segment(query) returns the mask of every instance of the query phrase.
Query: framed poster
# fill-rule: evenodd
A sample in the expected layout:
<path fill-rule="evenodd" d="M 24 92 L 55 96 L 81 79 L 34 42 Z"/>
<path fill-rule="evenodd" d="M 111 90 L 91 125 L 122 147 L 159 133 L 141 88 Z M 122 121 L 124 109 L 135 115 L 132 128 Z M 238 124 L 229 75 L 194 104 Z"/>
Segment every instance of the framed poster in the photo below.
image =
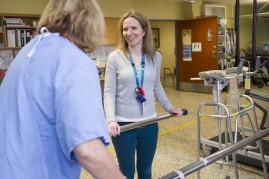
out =
<path fill-rule="evenodd" d="M 154 45 L 155 48 L 159 48 L 160 46 L 160 41 L 159 28 L 152 28 L 153 41 Z"/>

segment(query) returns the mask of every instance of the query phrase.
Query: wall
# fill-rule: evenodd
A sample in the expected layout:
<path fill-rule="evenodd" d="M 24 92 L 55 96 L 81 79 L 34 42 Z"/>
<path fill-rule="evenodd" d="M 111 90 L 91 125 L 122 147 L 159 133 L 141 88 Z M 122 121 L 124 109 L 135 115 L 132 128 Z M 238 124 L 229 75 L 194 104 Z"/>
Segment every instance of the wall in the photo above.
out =
<path fill-rule="evenodd" d="M 45 7 L 49 0 L 1 0 L 0 5 L 0 13 L 9 13 L 28 14 L 41 14 L 44 8 Z M 132 0 L 112 0 L 114 1 L 106 0 L 97 0 L 106 17 L 119 17 L 127 10 L 125 9 L 130 9 L 132 6 Z M 115 6 L 115 4 L 119 4 L 119 6 Z"/>
<path fill-rule="evenodd" d="M 175 65 L 176 57 L 174 52 L 175 48 L 175 20 L 192 19 L 192 3 L 181 3 L 171 0 L 167 0 L 165 4 L 165 11 L 163 1 L 153 0 L 133 0 L 133 7 L 146 15 L 150 20 L 152 28 L 160 28 L 160 46 L 157 50 L 161 51 L 163 58 L 161 70 L 161 76 L 163 76 L 163 68 L 166 67 L 170 68 L 173 72 Z"/>
<path fill-rule="evenodd" d="M 0 3 L 0 13 L 10 13 L 27 14 L 41 14 L 41 13 L 48 2 L 48 0 L 1 0 Z"/>
<path fill-rule="evenodd" d="M 249 17 L 240 18 L 240 48 L 243 49 L 248 50 L 250 47 L 250 45 L 249 45 L 252 41 L 252 20 L 251 16 Z M 267 18 L 258 18 L 256 30 L 256 40 L 257 48 L 261 41 L 269 41 L 269 34 L 268 36 L 269 28 L 269 19 Z M 243 15 L 248 15 L 252 14 L 252 7 L 245 7 L 245 6 L 240 9 L 240 14 Z M 268 12 L 269 11 L 269 7 L 263 11 L 262 12 L 266 11 Z"/>
<path fill-rule="evenodd" d="M 202 1 L 197 1 L 193 3 L 192 4 L 192 10 L 193 18 L 199 18 L 203 16 L 203 7 L 202 9 L 203 6 Z"/>
<path fill-rule="evenodd" d="M 119 17 L 132 7 L 138 10 L 147 15 L 149 19 L 154 20 L 153 25 L 156 27 L 160 28 L 160 39 L 161 45 L 160 50 L 163 52 L 164 62 L 163 66 L 171 67 L 175 66 L 174 47 L 175 42 L 174 31 L 175 26 L 171 25 L 173 20 L 180 20 L 191 19 L 200 15 L 202 15 L 203 8 L 203 4 L 200 0 L 195 3 L 179 2 L 172 0 L 166 0 L 164 5 L 163 1 L 157 0 L 97 0 L 103 12 L 105 17 L 117 18 Z M 1 0 L 0 5 L 0 13 L 11 13 L 34 14 L 41 14 L 48 0 Z M 246 49 L 248 48 L 249 42 L 251 42 L 252 31 L 251 27 L 252 23 L 251 19 L 240 19 L 240 44 L 241 48 Z M 258 21 L 257 36 L 257 43 L 261 40 L 265 40 L 269 41 L 268 30 L 269 32 L 269 26 L 268 19 L 262 19 Z M 226 14 L 228 21 L 227 27 L 232 28 L 234 27 L 234 6 L 228 3 L 226 10 Z M 247 14 L 251 13 L 252 9 L 251 7 L 241 7 L 241 14 Z M 216 4 L 220 5 L 222 4 L 210 2 L 212 4 Z"/>
<path fill-rule="evenodd" d="M 166 67 L 171 68 L 169 69 L 173 70 L 175 66 L 175 60 L 176 60 L 174 51 L 175 49 L 175 21 L 151 21 L 151 24 L 152 28 L 159 28 L 160 30 L 160 39 L 161 37 L 160 44 L 160 48 L 157 49 L 162 52 L 163 58 L 161 72 L 161 77 L 163 74 L 163 68 Z"/>
<path fill-rule="evenodd" d="M 240 30 L 240 48 L 243 49 L 248 50 L 250 47 L 249 43 L 250 44 L 252 41 L 252 18 L 241 18 L 240 21 L 240 29 L 244 29 L 245 30 Z M 269 34 L 268 36 L 269 28 L 269 19 L 262 18 L 258 18 L 256 32 L 256 42 L 257 48 L 261 41 L 269 41 Z"/>
<path fill-rule="evenodd" d="M 234 10 L 234 5 L 229 4 L 226 6 L 226 10 L 227 24 L 227 28 L 234 28 L 235 26 L 234 15 L 235 11 L 234 13 L 235 8 Z"/>
<path fill-rule="evenodd" d="M 123 14 L 129 9 L 132 7 L 132 1 L 134 0 L 97 0 L 98 3 L 103 12 L 105 17 L 119 17 Z"/>
<path fill-rule="evenodd" d="M 164 5 L 162 1 L 156 0 L 112 0 L 114 1 L 108 0 L 97 0 L 103 12 L 105 17 L 119 17 L 132 7 L 137 9 L 144 13 L 151 19 L 181 19 L 188 18 L 190 14 L 191 8 L 190 3 L 180 3 L 176 1 L 171 0 L 167 0 L 165 4 L 165 12 L 163 8 Z M 49 0 L 1 0 L 0 5 L 0 13 L 9 13 L 30 14 L 41 14 L 48 1 Z"/>
<path fill-rule="evenodd" d="M 259 18 L 258 23 L 257 35 L 258 34 L 262 33 L 259 31 L 262 31 L 263 35 L 258 37 L 257 42 L 260 41 L 267 41 L 269 42 L 269 18 Z"/>
<path fill-rule="evenodd" d="M 105 17 L 109 17 L 107 24 L 111 25 L 111 20 L 113 23 L 117 23 L 115 19 L 119 17 L 127 11 L 132 7 L 140 11 L 146 15 L 150 19 L 159 21 L 152 21 L 152 26 L 156 28 L 160 28 L 160 46 L 159 50 L 163 53 L 163 59 L 162 70 L 161 74 L 163 74 L 163 67 L 168 67 L 173 69 L 175 65 L 175 56 L 174 52 L 175 44 L 175 29 L 173 20 L 178 19 L 192 19 L 192 8 L 191 3 L 181 3 L 171 0 L 167 0 L 165 4 L 165 12 L 163 6 L 164 8 L 163 2 L 156 0 L 112 0 L 114 1 L 106 0 L 97 0 L 103 12 Z M 33 14 L 41 14 L 48 0 L 1 0 L 0 9 L 0 13 L 10 13 Z M 112 44 L 116 40 L 106 38 L 108 44 Z M 110 34 L 115 32 L 111 32 Z M 173 21 L 166 21 L 171 20 Z"/>
<path fill-rule="evenodd" d="M 192 18 L 192 8 L 191 3 L 184 3 L 170 0 L 166 0 L 165 4 L 164 6 L 164 1 L 154 0 L 146 0 L 148 1 L 142 0 L 133 0 L 133 7 L 138 10 L 145 14 L 148 18 L 153 19 L 173 20 L 177 19 L 188 19 Z"/>

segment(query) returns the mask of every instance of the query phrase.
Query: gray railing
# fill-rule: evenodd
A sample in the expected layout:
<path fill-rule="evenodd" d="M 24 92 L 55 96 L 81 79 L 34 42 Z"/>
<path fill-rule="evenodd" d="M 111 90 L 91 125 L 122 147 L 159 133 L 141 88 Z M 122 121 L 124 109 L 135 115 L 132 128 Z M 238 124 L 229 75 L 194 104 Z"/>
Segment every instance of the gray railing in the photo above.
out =
<path fill-rule="evenodd" d="M 159 178 L 160 179 L 175 179 L 179 178 L 183 179 L 184 177 L 205 167 L 214 162 L 227 156 L 236 151 L 241 149 L 246 146 L 269 135 L 269 128 L 268 128 L 254 134 L 253 135 L 230 146 L 207 157 L 188 165 L 182 168 L 172 172 L 166 175 Z M 268 176 L 265 176 L 265 178 L 268 178 Z"/>
<path fill-rule="evenodd" d="M 123 132 L 133 129 L 145 126 L 151 124 L 155 123 L 161 120 L 163 120 L 174 116 L 170 114 L 167 114 L 165 115 L 154 118 L 143 121 L 136 122 L 122 126 L 120 127 L 120 131 Z"/>
<path fill-rule="evenodd" d="M 164 115 L 154 118 L 142 121 L 131 123 L 120 127 L 121 132 L 123 132 L 133 129 L 145 126 L 151 124 L 155 123 L 162 120 L 172 117 L 174 117 L 174 115 L 172 114 L 167 114 L 165 115 Z M 186 109 L 181 109 L 182 113 L 183 116 L 188 114 L 188 110 Z"/>

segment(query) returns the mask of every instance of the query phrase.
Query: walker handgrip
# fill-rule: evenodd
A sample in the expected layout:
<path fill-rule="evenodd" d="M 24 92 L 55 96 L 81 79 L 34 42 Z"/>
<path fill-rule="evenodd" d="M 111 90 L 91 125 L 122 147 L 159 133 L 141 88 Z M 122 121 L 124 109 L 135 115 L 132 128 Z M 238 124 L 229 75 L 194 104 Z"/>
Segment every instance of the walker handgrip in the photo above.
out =
<path fill-rule="evenodd" d="M 244 61 L 242 58 L 239 63 L 237 68 L 236 73 L 238 76 L 241 72 L 243 67 Z"/>

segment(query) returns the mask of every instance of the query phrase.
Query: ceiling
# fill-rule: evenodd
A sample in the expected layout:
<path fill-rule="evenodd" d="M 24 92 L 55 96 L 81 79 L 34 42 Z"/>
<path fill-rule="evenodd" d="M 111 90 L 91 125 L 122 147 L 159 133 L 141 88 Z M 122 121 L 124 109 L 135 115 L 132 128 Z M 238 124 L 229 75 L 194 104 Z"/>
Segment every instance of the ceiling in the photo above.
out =
<path fill-rule="evenodd" d="M 203 0 L 201 1 L 214 2 L 221 2 L 226 3 L 235 4 L 236 0 Z M 240 4 L 252 4 L 253 2 L 253 0 L 239 0 Z M 269 2 L 269 0 L 257 0 L 257 3 L 260 3 Z"/>
<path fill-rule="evenodd" d="M 236 0 L 197 0 L 195 1 L 200 1 L 213 3 L 215 2 L 219 4 L 219 3 L 228 4 L 235 4 Z M 243 5 L 249 5 L 253 3 L 253 0 L 239 0 L 240 4 Z M 269 3 L 269 0 L 257 0 L 258 5 L 260 3 L 267 3 L 265 2 Z M 187 2 L 191 0 L 176 0 L 174 1 L 183 2 Z"/>

